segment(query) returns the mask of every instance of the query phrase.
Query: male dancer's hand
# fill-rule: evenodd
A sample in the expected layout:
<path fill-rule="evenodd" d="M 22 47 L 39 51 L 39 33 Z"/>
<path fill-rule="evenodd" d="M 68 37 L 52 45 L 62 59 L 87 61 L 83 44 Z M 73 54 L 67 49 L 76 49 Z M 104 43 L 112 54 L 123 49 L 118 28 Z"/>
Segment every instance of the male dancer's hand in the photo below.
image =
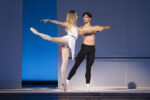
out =
<path fill-rule="evenodd" d="M 109 30 L 110 28 L 110 26 L 108 25 L 104 26 L 103 26 L 105 30 Z"/>

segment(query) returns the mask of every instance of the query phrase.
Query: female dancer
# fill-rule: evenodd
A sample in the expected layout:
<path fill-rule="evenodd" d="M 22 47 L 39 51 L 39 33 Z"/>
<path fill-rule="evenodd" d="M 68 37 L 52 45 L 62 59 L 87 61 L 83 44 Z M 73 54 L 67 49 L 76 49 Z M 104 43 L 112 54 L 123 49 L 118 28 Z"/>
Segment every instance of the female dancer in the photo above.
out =
<path fill-rule="evenodd" d="M 66 22 L 61 22 L 54 20 L 47 19 L 43 20 L 40 21 L 47 22 L 51 22 L 59 25 L 64 26 L 67 33 L 68 34 L 62 37 L 52 37 L 48 35 L 41 33 L 38 32 L 38 31 L 31 27 L 30 30 L 35 34 L 41 37 L 46 40 L 56 43 L 60 44 L 61 46 L 62 54 L 62 58 L 61 73 L 62 81 L 62 85 L 64 89 L 65 92 L 67 90 L 67 86 L 65 76 L 66 67 L 68 62 L 69 54 L 69 47 L 71 50 L 72 56 L 72 60 L 74 59 L 75 45 L 76 40 L 78 37 L 78 27 L 76 26 L 76 22 L 78 17 L 76 11 L 72 10 L 67 13 Z"/>

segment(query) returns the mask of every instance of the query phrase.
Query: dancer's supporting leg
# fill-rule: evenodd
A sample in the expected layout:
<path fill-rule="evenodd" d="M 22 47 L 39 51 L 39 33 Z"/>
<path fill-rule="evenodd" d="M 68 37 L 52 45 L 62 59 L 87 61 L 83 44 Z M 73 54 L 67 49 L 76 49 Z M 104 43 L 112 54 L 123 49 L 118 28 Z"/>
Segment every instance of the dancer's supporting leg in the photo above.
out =
<path fill-rule="evenodd" d="M 89 84 L 90 86 L 91 74 L 91 68 L 94 62 L 95 56 L 95 47 L 90 48 L 91 50 L 91 52 L 87 54 L 86 65 L 86 74 L 85 72 L 86 83 L 87 89 L 90 89 Z"/>
<path fill-rule="evenodd" d="M 64 43 L 64 44 L 68 43 L 69 39 L 68 37 L 52 37 L 48 35 L 41 33 L 39 33 L 36 29 L 32 28 L 29 29 L 35 34 L 41 37 L 46 40 L 48 40 L 52 42 L 60 44 Z"/>
<path fill-rule="evenodd" d="M 61 71 L 62 83 L 64 84 L 62 84 L 64 88 L 64 92 L 65 91 L 67 90 L 66 79 L 66 75 L 65 77 L 66 73 L 66 67 L 68 62 L 69 52 L 69 48 L 65 47 L 60 48 L 62 49 L 62 60 Z"/>

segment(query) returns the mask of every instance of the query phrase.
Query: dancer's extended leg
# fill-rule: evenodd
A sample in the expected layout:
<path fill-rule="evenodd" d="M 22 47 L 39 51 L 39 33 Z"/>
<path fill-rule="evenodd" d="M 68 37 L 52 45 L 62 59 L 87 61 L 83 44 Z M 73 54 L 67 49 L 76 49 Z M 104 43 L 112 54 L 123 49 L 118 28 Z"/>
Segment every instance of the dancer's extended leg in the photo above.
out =
<path fill-rule="evenodd" d="M 30 30 L 35 34 L 41 37 L 46 40 L 48 40 L 52 42 L 60 44 L 65 43 L 65 44 L 68 43 L 69 39 L 70 38 L 66 36 L 64 37 L 52 37 L 48 35 L 41 33 L 40 33 L 35 29 L 31 27 Z"/>
<path fill-rule="evenodd" d="M 81 49 L 77 56 L 75 60 L 75 64 L 74 65 L 69 73 L 67 80 L 68 79 L 69 80 L 73 77 L 77 70 L 79 66 L 82 62 L 84 59 L 86 55 L 85 49 L 83 45 L 82 44 Z"/>

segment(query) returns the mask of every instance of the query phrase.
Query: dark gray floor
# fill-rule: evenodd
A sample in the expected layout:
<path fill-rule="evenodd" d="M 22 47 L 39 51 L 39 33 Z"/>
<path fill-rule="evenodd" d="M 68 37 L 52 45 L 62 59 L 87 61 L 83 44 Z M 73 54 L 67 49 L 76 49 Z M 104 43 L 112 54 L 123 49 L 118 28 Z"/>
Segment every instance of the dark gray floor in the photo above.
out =
<path fill-rule="evenodd" d="M 46 93 L 40 93 L 36 94 L 38 93 L 27 94 L 22 93 L 20 94 L 0 94 L 0 100 L 150 100 L 150 96 L 146 95 L 143 95 L 143 94 L 139 96 L 137 95 L 121 95 L 123 94 L 114 95 L 111 94 L 107 95 L 109 94 L 105 95 L 107 94 L 99 95 L 94 94 L 92 95 L 88 95 L 90 94 L 85 95 L 81 94 L 83 95 L 78 94 L 74 95 L 75 94 L 66 95 L 68 94 L 58 95 L 57 93 L 57 95 L 49 93 L 50 94 Z"/>
<path fill-rule="evenodd" d="M 86 90 L 78 89 L 70 89 L 66 92 L 65 93 L 62 89 L 58 89 L 57 86 L 58 85 L 53 85 L 49 86 L 45 85 L 37 86 L 27 85 L 29 86 L 23 86 L 23 88 L 17 89 L 0 89 L 0 100 L 150 100 L 150 89 L 122 89 L 120 88 L 116 89 L 111 88 L 113 89 L 94 89 L 90 91 Z"/>

